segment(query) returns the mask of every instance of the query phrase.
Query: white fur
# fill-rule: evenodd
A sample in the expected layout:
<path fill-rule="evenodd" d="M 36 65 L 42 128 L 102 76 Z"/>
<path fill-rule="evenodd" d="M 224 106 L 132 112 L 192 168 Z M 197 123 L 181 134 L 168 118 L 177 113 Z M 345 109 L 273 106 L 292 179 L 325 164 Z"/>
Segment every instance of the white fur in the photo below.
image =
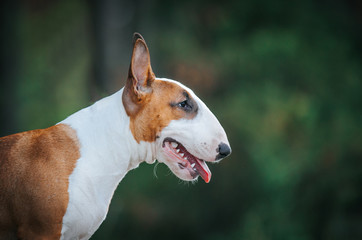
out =
<path fill-rule="evenodd" d="M 116 93 L 95 103 L 91 106 L 73 114 L 61 122 L 69 125 L 76 130 L 80 145 L 80 158 L 77 162 L 74 170 L 69 179 L 69 202 L 67 210 L 63 220 L 62 239 L 89 239 L 99 226 L 106 216 L 111 199 L 118 184 L 128 171 L 138 166 L 140 162 L 145 161 L 152 163 L 154 160 L 154 149 L 152 149 L 152 144 L 143 142 L 139 144 L 135 141 L 129 127 L 129 118 L 125 112 L 122 102 L 122 89 Z"/>
<path fill-rule="evenodd" d="M 66 213 L 63 219 L 62 235 L 61 239 L 89 239 L 98 228 L 106 216 L 111 199 L 117 186 L 128 171 L 137 167 L 143 161 L 153 163 L 157 157 L 160 162 L 166 163 L 175 174 L 184 180 L 191 180 L 184 171 L 178 172 L 173 163 L 166 159 L 162 151 L 162 142 L 165 137 L 173 137 L 183 144 L 191 153 L 207 161 L 214 161 L 217 154 L 216 150 L 220 142 L 228 143 L 225 132 L 215 117 L 206 106 L 192 91 L 176 81 L 165 79 L 159 80 L 170 81 L 178 84 L 192 94 L 198 105 L 199 109 L 196 117 L 191 120 L 174 120 L 166 127 L 162 131 L 158 140 L 152 143 L 143 142 L 137 143 L 132 134 L 129 127 L 130 120 L 126 113 L 122 103 L 122 95 L 123 89 L 112 95 L 97 102 L 91 106 L 77 112 L 61 122 L 69 125 L 76 130 L 80 145 L 80 155 L 75 168 L 69 179 L 69 202 Z"/>

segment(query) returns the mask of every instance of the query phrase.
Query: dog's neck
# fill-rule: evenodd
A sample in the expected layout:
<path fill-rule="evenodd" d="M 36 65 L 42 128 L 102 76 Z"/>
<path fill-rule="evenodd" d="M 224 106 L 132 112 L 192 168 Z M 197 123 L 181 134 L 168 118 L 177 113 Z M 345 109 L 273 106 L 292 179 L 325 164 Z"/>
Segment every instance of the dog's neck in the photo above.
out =
<path fill-rule="evenodd" d="M 141 161 L 152 161 L 153 151 L 150 144 L 138 144 L 135 140 L 129 128 L 129 118 L 126 113 L 122 101 L 122 89 L 112 95 L 102 99 L 90 106 L 70 116 L 61 122 L 69 125 L 76 130 L 81 146 L 81 156 L 86 157 L 88 166 L 101 164 L 104 168 L 106 163 L 111 164 L 117 164 L 116 168 L 111 169 L 111 173 L 115 171 L 121 175 L 138 166 Z M 110 171 L 102 168 L 96 170 L 106 170 L 107 176 Z M 107 161 L 102 162 L 102 159 L 107 159 Z"/>
<path fill-rule="evenodd" d="M 137 167 L 141 162 L 145 161 L 151 163 L 154 161 L 155 151 L 153 144 L 144 142 L 136 143 L 129 126 L 130 120 L 125 111 L 122 101 L 123 88 L 121 90 L 110 96 L 100 100 L 91 106 L 81 110 L 70 116 L 61 123 L 70 125 L 77 133 L 79 139 L 81 158 L 78 160 L 76 168 L 70 177 L 69 189 L 70 197 L 67 214 L 64 216 L 63 223 L 74 222 L 79 224 L 78 228 L 87 227 L 89 224 L 82 226 L 82 219 L 88 219 L 93 217 L 95 221 L 99 225 L 106 215 L 111 199 L 116 188 L 128 171 Z M 90 211 L 82 208 L 95 209 L 99 210 L 89 216 L 82 216 Z M 99 226 L 94 226 L 90 231 L 96 230 Z M 78 229 L 73 226 L 72 229 Z"/>

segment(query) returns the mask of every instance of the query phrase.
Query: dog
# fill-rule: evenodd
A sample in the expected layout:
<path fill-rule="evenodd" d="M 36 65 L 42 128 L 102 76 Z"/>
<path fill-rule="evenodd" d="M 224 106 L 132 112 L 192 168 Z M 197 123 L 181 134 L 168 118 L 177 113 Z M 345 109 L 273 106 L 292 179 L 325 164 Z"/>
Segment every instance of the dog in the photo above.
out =
<path fill-rule="evenodd" d="M 185 181 L 193 181 L 200 176 L 207 184 L 210 180 L 211 174 L 206 162 L 217 162 L 229 155 L 231 150 L 226 134 L 217 119 L 192 90 L 176 81 L 164 78 L 156 78 L 151 67 L 149 51 L 145 41 L 140 34 L 134 33 L 133 51 L 127 80 L 125 86 L 117 92 L 75 113 L 59 123 L 49 128 L 29 131 L 0 138 L 0 239 L 22 239 L 26 240 L 49 239 L 89 239 L 98 228 L 106 216 L 111 199 L 116 188 L 128 171 L 138 167 L 141 162 L 153 163 L 157 160 L 167 165 L 176 176 Z"/>

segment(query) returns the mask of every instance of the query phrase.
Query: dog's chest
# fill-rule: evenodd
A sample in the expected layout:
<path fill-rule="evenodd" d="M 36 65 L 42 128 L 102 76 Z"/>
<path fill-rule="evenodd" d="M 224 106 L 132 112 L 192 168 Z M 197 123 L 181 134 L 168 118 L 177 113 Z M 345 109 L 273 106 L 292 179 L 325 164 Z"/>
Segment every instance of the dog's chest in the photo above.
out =
<path fill-rule="evenodd" d="M 98 228 L 106 216 L 112 196 L 120 180 L 123 178 L 127 171 L 114 171 L 107 174 L 101 172 L 101 166 L 91 169 L 87 163 L 92 161 L 85 158 L 80 158 L 74 171 L 70 177 L 69 186 L 69 203 L 65 214 L 63 220 L 62 239 L 88 239 Z M 118 169 L 122 169 L 121 165 Z"/>

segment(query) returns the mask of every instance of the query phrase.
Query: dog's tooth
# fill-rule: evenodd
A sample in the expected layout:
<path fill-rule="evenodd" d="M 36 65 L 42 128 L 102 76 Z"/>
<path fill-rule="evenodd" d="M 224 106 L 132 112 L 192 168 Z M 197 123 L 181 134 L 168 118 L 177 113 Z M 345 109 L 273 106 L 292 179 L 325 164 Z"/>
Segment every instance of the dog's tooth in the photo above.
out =
<path fill-rule="evenodd" d="M 176 149 L 176 152 L 179 153 L 180 149 Z"/>
<path fill-rule="evenodd" d="M 171 142 L 172 147 L 175 148 L 179 145 L 175 142 Z"/>
<path fill-rule="evenodd" d="M 194 168 L 195 164 L 194 162 L 192 165 L 191 163 L 191 167 Z"/>
<path fill-rule="evenodd" d="M 183 158 L 186 160 L 188 160 L 188 158 L 186 157 Z"/>
<path fill-rule="evenodd" d="M 180 156 L 183 157 L 184 155 L 184 153 L 180 153 Z"/>

